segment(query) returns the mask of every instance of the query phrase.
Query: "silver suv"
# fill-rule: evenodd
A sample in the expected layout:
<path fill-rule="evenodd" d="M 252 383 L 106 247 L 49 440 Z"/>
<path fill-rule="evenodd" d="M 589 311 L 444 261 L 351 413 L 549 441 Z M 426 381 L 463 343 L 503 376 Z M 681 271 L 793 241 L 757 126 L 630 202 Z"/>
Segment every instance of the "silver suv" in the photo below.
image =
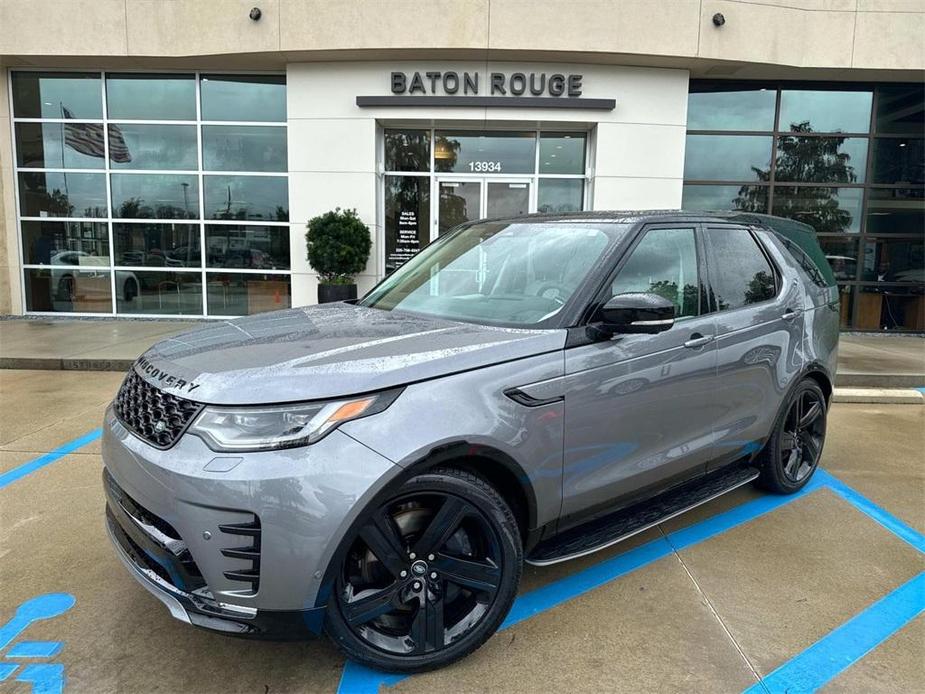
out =
<path fill-rule="evenodd" d="M 201 627 L 241 635 L 288 638 L 325 630 L 349 657 L 373 667 L 404 672 L 435 668 L 472 652 L 498 628 L 514 600 L 524 561 L 542 566 L 594 552 L 754 479 L 770 492 L 792 493 L 806 484 L 820 460 L 835 366 L 840 314 L 835 280 L 811 228 L 788 220 L 753 215 L 672 211 L 535 216 L 476 222 L 445 234 L 358 301 L 299 308 L 219 323 L 162 341 L 137 360 L 105 417 L 103 448 L 108 530 L 125 567 L 179 619 Z"/>

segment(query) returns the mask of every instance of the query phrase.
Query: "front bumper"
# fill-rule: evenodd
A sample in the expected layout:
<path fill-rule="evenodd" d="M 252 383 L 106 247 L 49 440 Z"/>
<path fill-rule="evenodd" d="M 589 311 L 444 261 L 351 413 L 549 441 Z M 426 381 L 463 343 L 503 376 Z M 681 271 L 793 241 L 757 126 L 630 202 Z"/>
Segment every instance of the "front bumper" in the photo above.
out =
<path fill-rule="evenodd" d="M 136 579 L 166 605 L 173 616 L 198 626 L 246 636 L 293 637 L 320 630 L 324 605 L 319 596 L 326 569 L 343 536 L 366 503 L 401 470 L 396 465 L 337 430 L 310 447 L 230 456 L 214 453 L 198 438 L 187 433 L 170 450 L 155 449 L 128 432 L 108 409 L 103 430 L 104 487 L 107 495 L 107 528 L 118 555 Z"/>

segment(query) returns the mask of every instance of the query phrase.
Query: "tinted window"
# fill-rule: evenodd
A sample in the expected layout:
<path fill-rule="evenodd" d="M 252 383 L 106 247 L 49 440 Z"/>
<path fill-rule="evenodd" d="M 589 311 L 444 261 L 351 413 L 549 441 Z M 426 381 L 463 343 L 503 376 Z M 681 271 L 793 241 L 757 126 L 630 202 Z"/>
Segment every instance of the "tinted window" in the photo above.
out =
<path fill-rule="evenodd" d="M 727 228 L 708 228 L 707 232 L 711 265 L 716 271 L 711 274 L 711 288 L 717 310 L 728 310 L 768 300 L 774 297 L 776 290 L 775 276 L 772 268 L 754 238 L 745 229 Z"/>
<path fill-rule="evenodd" d="M 869 132 L 872 95 L 870 91 L 782 90 L 781 95 L 779 130 L 789 130 L 823 132 Z"/>
<path fill-rule="evenodd" d="M 683 209 L 696 210 L 737 210 L 760 213 L 767 212 L 768 186 L 748 185 L 683 185 L 682 203 Z"/>
<path fill-rule="evenodd" d="M 109 156 L 112 169 L 196 170 L 198 166 L 197 159 L 197 140 L 196 129 L 194 125 L 134 124 L 108 124 L 109 142 Z"/>
<path fill-rule="evenodd" d="M 389 171 L 428 171 L 430 167 L 430 132 L 425 130 L 390 130 L 385 132 L 384 140 L 385 150 L 385 168 Z"/>
<path fill-rule="evenodd" d="M 107 101 L 107 108 L 110 119 L 169 120 L 196 120 L 195 90 L 196 92 L 194 75 L 112 74 L 108 74 L 106 79 Z"/>
<path fill-rule="evenodd" d="M 583 174 L 585 170 L 585 135 L 581 133 L 572 134 L 568 133 L 541 133 L 540 140 L 539 174 Z"/>
<path fill-rule="evenodd" d="M 654 229 L 647 232 L 617 276 L 612 285 L 612 295 L 637 292 L 648 292 L 657 294 L 672 301 L 676 307 L 676 318 L 699 315 L 700 287 L 694 229 L 687 228 L 677 229 Z"/>
<path fill-rule="evenodd" d="M 99 73 L 13 72 L 12 77 L 12 92 L 14 116 L 21 118 L 62 118 L 97 119 L 102 117 L 102 98 Z"/>
<path fill-rule="evenodd" d="M 220 125 L 220 126 L 202 126 L 203 170 L 226 171 L 287 172 L 287 133 L 285 127 Z"/>
<path fill-rule="evenodd" d="M 686 143 L 684 175 L 686 179 L 705 180 L 752 180 L 767 181 L 770 165 L 772 138 L 752 136 L 700 135 L 688 135 Z"/>
<path fill-rule="evenodd" d="M 692 130 L 747 130 L 754 131 L 771 130 L 773 126 L 775 107 L 776 91 L 771 89 L 722 86 L 714 90 L 694 91 L 689 94 L 688 107 L 688 128 Z"/>
<path fill-rule="evenodd" d="M 286 88 L 285 75 L 203 75 L 200 82 L 201 97 L 202 121 L 220 121 L 227 120 L 260 122 L 265 121 L 284 122 L 286 118 Z"/>
<path fill-rule="evenodd" d="M 523 133 L 485 132 L 480 133 L 462 132 L 438 132 L 436 134 L 434 149 L 435 171 L 440 172 L 481 173 L 532 173 L 536 165 L 535 158 L 536 136 L 532 133 Z"/>

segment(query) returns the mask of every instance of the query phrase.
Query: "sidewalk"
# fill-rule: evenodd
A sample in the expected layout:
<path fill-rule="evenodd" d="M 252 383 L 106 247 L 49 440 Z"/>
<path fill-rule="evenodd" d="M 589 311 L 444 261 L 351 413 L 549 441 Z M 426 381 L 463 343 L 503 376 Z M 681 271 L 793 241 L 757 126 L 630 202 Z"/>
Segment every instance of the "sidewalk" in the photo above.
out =
<path fill-rule="evenodd" d="M 53 369 L 95 371 L 124 371 L 148 347 L 162 338 L 209 323 L 204 321 L 90 319 L 61 319 L 12 318 L 0 321 L 0 368 L 17 369 Z M 925 338 L 890 335 L 846 335 L 841 336 L 837 380 L 837 386 L 860 388 L 915 388 L 925 386 Z"/>

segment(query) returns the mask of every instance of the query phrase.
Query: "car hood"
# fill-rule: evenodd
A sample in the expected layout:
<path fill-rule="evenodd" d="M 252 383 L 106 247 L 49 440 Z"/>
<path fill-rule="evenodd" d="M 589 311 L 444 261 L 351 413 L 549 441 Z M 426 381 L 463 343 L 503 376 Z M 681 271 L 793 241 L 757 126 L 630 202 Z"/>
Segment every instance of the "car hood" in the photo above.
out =
<path fill-rule="evenodd" d="M 267 313 L 210 325 L 160 341 L 141 356 L 133 367 L 145 380 L 163 390 L 196 401 L 213 404 L 260 404 L 332 398 L 380 390 L 564 348 L 565 330 L 526 330 L 484 326 L 337 303 Z"/>

